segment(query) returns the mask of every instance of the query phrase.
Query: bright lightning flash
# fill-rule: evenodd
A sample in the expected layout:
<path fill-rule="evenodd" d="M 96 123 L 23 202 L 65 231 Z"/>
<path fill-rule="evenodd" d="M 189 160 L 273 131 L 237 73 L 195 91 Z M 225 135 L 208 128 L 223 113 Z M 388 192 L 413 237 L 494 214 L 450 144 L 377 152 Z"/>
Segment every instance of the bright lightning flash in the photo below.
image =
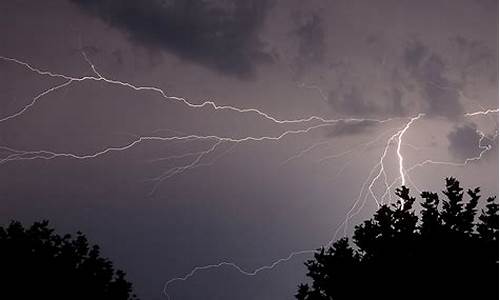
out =
<path fill-rule="evenodd" d="M 256 108 L 245 108 L 229 105 L 220 105 L 213 101 L 205 101 L 197 104 L 185 98 L 169 95 L 160 88 L 152 86 L 140 86 L 106 77 L 100 73 L 86 54 L 82 53 L 83 57 L 90 67 L 94 75 L 77 77 L 47 71 L 15 58 L 0 56 L 0 60 L 18 65 L 38 75 L 63 80 L 59 84 L 49 88 L 37 95 L 27 104 L 17 111 L 0 119 L 0 123 L 11 121 L 23 115 L 43 98 L 58 90 L 86 81 L 103 82 L 110 85 L 124 87 L 134 91 L 147 91 L 158 94 L 165 100 L 181 103 L 188 109 L 210 108 L 214 111 L 227 111 L 239 114 L 251 114 L 276 126 L 301 125 L 300 129 L 283 129 L 280 134 L 272 136 L 247 136 L 239 138 L 227 136 L 183 134 L 165 137 L 160 135 L 140 136 L 122 146 L 109 146 L 99 151 L 85 154 L 58 152 L 50 150 L 20 150 L 5 146 L 0 146 L 0 152 L 3 156 L 0 160 L 0 165 L 17 161 L 41 160 L 51 160 L 57 158 L 67 158 L 80 160 L 93 159 L 115 152 L 125 151 L 143 142 L 178 142 L 207 141 L 212 144 L 205 150 L 174 155 L 153 160 L 150 162 L 191 158 L 187 163 L 169 169 L 158 176 L 151 179 L 155 183 L 153 193 L 160 183 L 167 179 L 198 167 L 211 165 L 218 159 L 233 150 L 236 145 L 247 142 L 278 142 L 291 135 L 307 134 L 315 130 L 331 126 L 338 122 L 355 122 L 372 121 L 380 124 L 403 118 L 391 118 L 382 120 L 357 118 L 331 119 L 316 115 L 295 119 L 285 119 L 277 117 Z M 480 160 L 493 146 L 483 145 L 486 135 L 480 131 L 481 138 L 478 147 L 482 150 L 478 156 L 468 158 L 462 162 L 444 162 L 427 159 L 406 169 L 402 146 L 405 145 L 404 136 L 416 122 L 425 116 L 422 112 L 408 119 L 408 121 L 385 141 L 383 150 L 378 160 L 369 173 L 344 220 L 337 229 L 333 238 L 324 245 L 330 246 L 336 238 L 342 227 L 346 236 L 348 221 L 360 212 L 371 195 L 378 207 L 383 204 L 391 189 L 399 180 L 402 186 L 409 182 L 414 185 L 409 176 L 410 172 L 417 168 L 430 164 L 464 167 L 470 162 Z M 230 267 L 245 276 L 255 276 L 262 271 L 274 269 L 278 265 L 289 261 L 296 256 L 315 253 L 315 249 L 292 251 L 286 256 L 276 260 L 269 264 L 249 271 L 230 261 L 223 261 L 218 263 L 195 267 L 183 276 L 170 279 L 164 285 L 163 293 L 169 298 L 168 290 L 175 282 L 186 281 L 199 272 L 226 267 Z M 399 176 L 389 185 L 385 164 L 390 148 L 396 142 L 396 152 Z M 385 135 L 384 133 L 368 143 L 359 145 L 344 152 L 323 158 L 319 162 L 342 157 L 354 152 L 362 145 L 366 151 L 367 146 L 375 143 Z M 282 164 L 286 163 L 299 158 L 319 147 L 329 143 L 321 140 L 285 160 Z M 465 113 L 464 117 L 480 117 L 500 112 L 498 109 L 483 109 L 479 111 Z M 379 199 L 373 189 L 382 176 L 385 191 Z M 327 97 L 318 86 L 302 84 L 298 87 L 317 90 L 325 101 Z M 209 161 L 208 156 L 214 155 L 223 144 L 231 145 Z M 498 138 L 498 131 L 494 138 Z"/>

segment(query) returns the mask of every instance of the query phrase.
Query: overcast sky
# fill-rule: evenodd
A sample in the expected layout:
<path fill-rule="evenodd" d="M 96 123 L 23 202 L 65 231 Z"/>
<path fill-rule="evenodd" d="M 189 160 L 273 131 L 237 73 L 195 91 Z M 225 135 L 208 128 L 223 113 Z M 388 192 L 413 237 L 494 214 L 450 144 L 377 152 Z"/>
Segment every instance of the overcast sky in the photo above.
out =
<path fill-rule="evenodd" d="M 249 272 L 289 256 L 291 252 L 316 248 L 352 230 L 354 225 L 369 217 L 377 209 L 377 202 L 390 202 L 394 188 L 401 184 L 399 165 L 403 167 L 406 183 L 416 196 L 420 190 L 442 191 L 445 176 L 455 176 L 467 187 L 480 186 L 485 196 L 498 194 L 498 113 L 469 115 L 477 111 L 498 110 L 498 2 L 494 0 L 370 1 L 202 0 L 92 0 L 12 1 L 0 2 L 0 222 L 49 219 L 60 232 L 84 231 L 91 241 L 102 246 L 104 254 L 127 273 L 141 299 L 165 299 L 164 284 L 173 278 L 187 276 L 193 267 L 232 261 Z M 167 292 L 175 299 L 293 299 L 297 284 L 305 280 L 304 262 L 310 255 L 300 254 L 250 278 L 229 266 L 196 272 L 189 280 L 170 283 Z M 399 138 L 401 162 L 396 153 Z"/>

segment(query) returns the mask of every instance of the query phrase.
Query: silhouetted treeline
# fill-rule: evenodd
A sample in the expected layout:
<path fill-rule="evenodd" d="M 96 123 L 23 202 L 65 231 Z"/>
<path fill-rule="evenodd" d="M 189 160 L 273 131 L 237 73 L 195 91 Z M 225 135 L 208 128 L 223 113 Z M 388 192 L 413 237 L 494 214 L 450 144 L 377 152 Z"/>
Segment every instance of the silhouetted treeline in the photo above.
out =
<path fill-rule="evenodd" d="M 455 178 L 447 178 L 444 199 L 435 193 L 427 192 L 421 193 L 422 201 L 419 213 L 415 212 L 413 206 L 415 198 L 411 197 L 407 187 L 395 190 L 399 200 L 395 204 L 381 206 L 373 217 L 355 228 L 352 245 L 347 238 L 340 239 L 327 249 L 319 249 L 312 260 L 306 261 L 310 283 L 300 285 L 296 297 L 300 300 L 357 299 L 499 299 L 499 281 L 498 247 L 499 235 L 498 205 L 493 197 L 489 197 L 478 215 L 479 188 L 468 190 L 466 196 Z"/>
<path fill-rule="evenodd" d="M 125 272 L 118 270 L 114 270 L 112 262 L 106 258 L 100 257 L 99 246 L 90 246 L 85 236 L 79 231 L 75 237 L 68 235 L 60 236 L 48 227 L 48 221 L 34 223 L 31 227 L 25 228 L 18 222 L 12 222 L 6 228 L 0 226 L 0 299 L 9 299 L 30 300 L 34 299 L 47 300 L 51 299 L 86 300 L 96 299 L 109 300 L 122 300 L 137 299 L 132 293 L 132 285 L 125 278 Z"/>

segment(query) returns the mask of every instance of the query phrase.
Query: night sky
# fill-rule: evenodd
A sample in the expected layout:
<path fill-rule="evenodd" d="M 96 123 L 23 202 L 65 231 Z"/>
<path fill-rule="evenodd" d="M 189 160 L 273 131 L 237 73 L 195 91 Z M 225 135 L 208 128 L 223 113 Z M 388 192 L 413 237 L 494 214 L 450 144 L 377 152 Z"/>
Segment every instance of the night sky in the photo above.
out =
<path fill-rule="evenodd" d="M 27 223 L 46 218 L 60 233 L 82 231 L 126 274 L 141 299 L 166 299 L 164 287 L 172 299 L 292 299 L 297 285 L 305 280 L 304 261 L 312 256 L 310 251 L 352 232 L 355 225 L 372 215 L 378 205 L 392 201 L 394 189 L 404 181 L 415 196 L 422 190 L 441 191 L 446 176 L 455 176 L 467 187 L 481 186 L 483 196 L 498 195 L 498 0 L 357 1 L 238 0 L 82 0 L 0 1 L 0 224 L 7 224 L 12 218 Z"/>

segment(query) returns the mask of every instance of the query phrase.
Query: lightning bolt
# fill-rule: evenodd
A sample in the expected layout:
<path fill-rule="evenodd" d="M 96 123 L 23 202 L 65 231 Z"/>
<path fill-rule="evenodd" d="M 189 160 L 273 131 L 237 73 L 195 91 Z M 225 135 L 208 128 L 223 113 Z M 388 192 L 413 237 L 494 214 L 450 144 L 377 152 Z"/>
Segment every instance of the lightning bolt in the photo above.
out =
<path fill-rule="evenodd" d="M 266 270 L 272 270 L 278 265 L 282 263 L 290 261 L 293 258 L 299 255 L 308 254 L 312 254 L 317 250 L 301 250 L 292 252 L 286 257 L 277 259 L 270 264 L 259 267 L 251 271 L 246 270 L 233 262 L 224 261 L 219 263 L 201 266 L 197 266 L 193 268 L 190 272 L 183 276 L 170 279 L 164 285 L 163 294 L 169 299 L 171 299 L 168 293 L 169 286 L 176 282 L 181 281 L 185 281 L 194 276 L 197 272 L 207 270 L 214 269 L 218 269 L 222 267 L 230 267 L 236 270 L 241 274 L 247 276 L 255 276 L 259 273 Z"/>
<path fill-rule="evenodd" d="M 307 89 L 313 90 L 317 91 L 321 98 L 325 103 L 327 103 L 329 102 L 327 94 L 325 93 L 321 87 L 317 85 L 313 85 L 307 84 L 303 82 L 299 82 L 297 85 L 297 87 Z"/>
<path fill-rule="evenodd" d="M 214 101 L 193 102 L 185 98 L 170 95 L 161 88 L 152 86 L 141 86 L 107 77 L 100 72 L 86 54 L 82 52 L 83 59 L 88 64 L 93 75 L 73 76 L 51 72 L 14 58 L 0 56 L 0 60 L 20 66 L 31 72 L 45 77 L 61 79 L 62 82 L 47 89 L 32 98 L 30 102 L 15 112 L 0 119 L 2 123 L 21 117 L 43 98 L 59 90 L 84 81 L 102 82 L 109 85 L 122 87 L 135 91 L 147 91 L 160 95 L 164 100 L 182 104 L 189 109 L 198 109 L 209 108 L 215 111 L 227 111 L 240 114 L 252 114 L 275 125 L 303 125 L 302 129 L 287 129 L 276 135 L 269 135 L 236 137 L 212 135 L 199 135 L 174 132 L 174 136 L 151 135 L 147 136 L 137 136 L 128 143 L 118 146 L 110 146 L 98 151 L 84 154 L 46 150 L 20 150 L 0 145 L 0 151 L 3 155 L 0 164 L 39 159 L 48 160 L 59 158 L 67 158 L 79 160 L 94 159 L 115 152 L 125 151 L 145 142 L 180 142 L 205 141 L 210 143 L 209 147 L 201 151 L 183 153 L 149 161 L 155 162 L 190 158 L 187 163 L 167 169 L 158 176 L 148 179 L 154 183 L 153 192 L 157 189 L 158 185 L 165 180 L 197 168 L 210 165 L 231 151 L 239 144 L 249 142 L 277 142 L 288 136 L 308 133 L 334 124 L 341 121 L 348 122 L 374 121 L 380 124 L 405 118 L 371 119 L 357 118 L 331 119 L 315 115 L 292 119 L 284 119 L 255 108 L 249 108 L 218 104 Z M 461 162 L 425 160 L 406 169 L 404 155 L 402 149 L 405 134 L 414 126 L 416 122 L 425 116 L 422 112 L 411 118 L 385 141 L 382 153 L 364 181 L 344 220 L 337 228 L 332 239 L 324 245 L 329 246 L 335 241 L 342 227 L 346 236 L 349 221 L 361 211 L 371 197 L 378 207 L 383 204 L 392 187 L 399 182 L 404 185 L 408 182 L 416 187 L 408 174 L 417 168 L 431 164 L 464 167 L 471 162 L 480 160 L 492 148 L 492 144 L 482 145 L 487 135 L 478 131 L 481 136 L 478 147 L 482 150 L 477 156 L 468 158 Z M 255 276 L 263 271 L 270 270 L 298 256 L 314 254 L 316 249 L 292 251 L 288 255 L 253 270 L 246 270 L 234 262 L 224 260 L 218 263 L 195 267 L 183 276 L 172 278 L 165 283 L 163 293 L 170 299 L 168 292 L 173 283 L 188 280 L 199 272 L 228 267 L 245 276 Z M 390 185 L 385 165 L 390 148 L 394 143 L 399 175 Z M 352 153 L 362 146 L 367 147 L 375 143 L 387 133 L 385 133 L 370 142 L 357 146 L 341 153 L 325 157 L 318 162 L 339 158 Z M 282 164 L 301 157 L 319 147 L 328 143 L 321 140 L 285 160 Z M 482 109 L 482 110 L 465 113 L 464 117 L 479 117 L 497 113 L 499 109 Z M 323 100 L 327 101 L 327 96 L 319 86 L 307 85 L 299 82 L 299 87 L 318 91 Z M 379 199 L 373 189 L 380 179 L 383 178 L 384 193 Z M 224 151 L 220 152 L 220 147 L 226 144 L 230 146 Z M 338 175 L 345 168 L 347 164 L 337 173 Z M 493 139 L 499 137 L 497 132 Z"/>
<path fill-rule="evenodd" d="M 402 137 L 414 122 L 419 119 L 425 115 L 421 113 L 416 116 L 416 117 L 412 118 L 400 132 L 398 136 L 397 153 L 399 161 L 399 170 L 401 178 L 401 185 L 405 186 L 405 178 L 403 170 L 403 161 L 404 159 L 401 153 L 401 149 Z"/>
<path fill-rule="evenodd" d="M 277 124 L 285 124 L 304 123 L 314 121 L 318 121 L 324 123 L 333 123 L 341 121 L 364 121 L 383 122 L 385 120 L 356 118 L 340 119 L 329 119 L 319 116 L 312 116 L 296 119 L 281 119 L 272 115 L 255 108 L 241 108 L 229 105 L 219 105 L 212 101 L 205 101 L 201 103 L 194 103 L 182 97 L 173 96 L 169 96 L 165 91 L 160 88 L 152 86 L 137 86 L 133 84 L 105 77 L 100 74 L 93 63 L 88 58 L 84 51 L 82 54 L 90 66 L 96 76 L 87 76 L 75 77 L 43 70 L 32 65 L 14 58 L 0 56 L 0 60 L 17 64 L 39 75 L 55 78 L 66 79 L 66 86 L 73 82 L 93 81 L 100 82 L 104 82 L 108 84 L 122 86 L 137 91 L 148 91 L 157 93 L 162 97 L 167 100 L 179 102 L 192 109 L 211 107 L 214 111 L 225 110 L 241 113 L 253 113 L 267 120 Z M 32 102 L 16 113 L 3 118 L 6 121 L 20 116 L 25 113 L 28 109 L 34 105 L 41 96 L 37 95 Z M 41 93 L 46 95 L 52 91 Z"/>
<path fill-rule="evenodd" d="M 170 286 L 176 282 L 188 280 L 198 272 L 225 267 L 230 267 L 234 269 L 243 276 L 255 276 L 260 272 L 266 270 L 271 270 L 281 263 L 286 262 L 299 255 L 309 254 L 309 255 L 314 253 L 318 250 L 312 249 L 295 251 L 289 253 L 286 257 L 276 260 L 268 265 L 262 266 L 251 271 L 245 270 L 237 264 L 233 262 L 224 261 L 219 263 L 195 267 L 184 276 L 173 278 L 167 281 L 164 286 L 163 292 L 168 299 L 170 299 L 170 295 L 168 293 Z M 411 118 L 409 122 L 395 134 L 388 139 L 379 163 L 371 170 L 367 180 L 363 184 L 358 198 L 355 203 L 347 214 L 345 221 L 339 226 L 332 239 L 327 242 L 324 246 L 328 247 L 335 241 L 339 230 L 343 225 L 346 229 L 349 219 L 355 215 L 351 214 L 362 197 L 363 191 L 371 176 L 377 166 L 380 166 L 380 169 L 383 170 L 383 160 L 387 154 L 387 150 L 394 139 L 398 138 L 398 156 L 400 156 L 400 164 L 402 167 L 403 159 L 400 150 L 403 136 L 415 121 L 424 116 L 424 114 L 420 114 L 415 117 Z M 377 141 L 381 137 L 379 136 L 374 140 L 364 144 L 365 147 Z M 317 143 L 312 146 L 305 149 L 307 150 L 320 144 L 321 143 Z M 343 153 L 349 153 L 353 151 L 353 149 L 350 150 Z M 301 151 L 299 154 L 306 151 Z M 291 157 L 297 157 L 297 155 Z"/>
<path fill-rule="evenodd" d="M 254 276 L 264 270 L 268 270 L 272 269 L 281 263 L 291 260 L 292 258 L 302 254 L 311 254 L 315 252 L 315 249 L 310 249 L 306 250 L 302 250 L 292 252 L 284 258 L 279 259 L 268 265 L 260 267 L 252 271 L 246 271 L 236 263 L 224 261 L 219 263 L 195 267 L 184 276 L 171 279 L 166 282 L 164 286 L 164 294 L 170 299 L 168 292 L 169 287 L 174 283 L 180 281 L 186 281 L 200 271 L 215 269 L 223 267 L 231 267 L 243 275 L 248 276 Z M 386 154 L 392 140 L 398 138 L 398 145 L 400 146 L 403 135 L 417 119 L 421 118 L 424 114 L 420 114 L 415 117 L 411 118 L 407 124 L 395 134 L 391 136 L 386 144 L 380 163 L 382 167 L 383 165 L 382 161 Z M 356 205 L 354 205 L 348 213 L 346 219 L 342 225 L 347 224 L 349 218 L 353 218 L 350 214 L 354 209 Z M 364 183 L 356 203 L 361 199 L 364 186 L 369 182 L 368 178 Z M 336 238 L 338 230 L 337 230 L 333 238 L 325 244 L 327 247 L 333 243 Z M 374 143 L 379 137 L 375 140 L 365 144 L 365 146 Z M 370 173 L 369 179 L 370 178 L 375 169 L 374 167 Z M 402 163 L 402 158 L 400 162 Z"/>
<path fill-rule="evenodd" d="M 488 115 L 494 113 L 498 113 L 499 111 L 499 109 L 486 109 L 488 110 L 478 111 L 464 114 L 466 115 L 464 116 L 473 116 L 484 115 Z"/>
<path fill-rule="evenodd" d="M 324 141 L 320 141 L 320 142 L 315 143 L 299 152 L 300 153 L 295 154 L 287 159 L 281 163 L 282 166 L 288 163 L 293 160 L 303 157 L 306 154 L 321 146 L 330 144 L 329 143 L 329 142 Z"/>

